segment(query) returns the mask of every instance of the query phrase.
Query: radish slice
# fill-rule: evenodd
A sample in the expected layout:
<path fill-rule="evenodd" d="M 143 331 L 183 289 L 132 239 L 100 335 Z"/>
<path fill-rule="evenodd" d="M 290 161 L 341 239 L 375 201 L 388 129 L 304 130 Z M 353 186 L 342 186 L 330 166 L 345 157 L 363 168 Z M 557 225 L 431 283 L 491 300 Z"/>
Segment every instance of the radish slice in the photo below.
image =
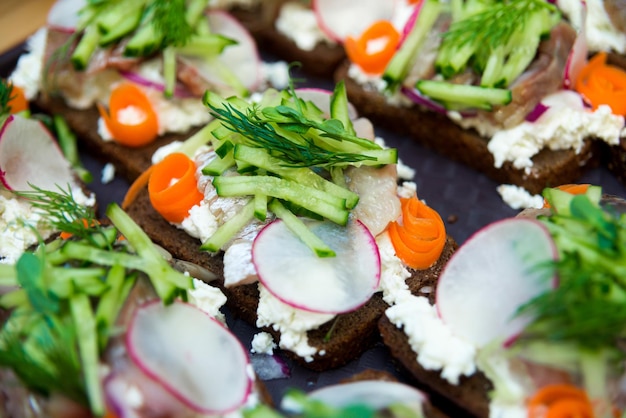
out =
<path fill-rule="evenodd" d="M 358 381 L 328 386 L 309 393 L 308 398 L 320 401 L 327 405 L 339 408 L 358 404 L 368 406 L 376 410 L 381 410 L 395 404 L 401 404 L 406 407 L 417 413 L 423 412 L 423 405 L 427 399 L 425 395 L 420 391 L 408 385 L 397 382 L 370 380 L 368 381 Z M 282 405 L 284 409 L 290 410 L 294 409 L 295 405 L 291 405 L 287 399 Z M 293 412 L 302 412 L 294 410 Z"/>
<path fill-rule="evenodd" d="M 221 10 L 212 10 L 207 12 L 207 17 L 210 27 L 213 32 L 227 37 L 236 40 L 238 44 L 226 47 L 217 59 L 221 65 L 233 73 L 236 78 L 249 90 L 256 90 L 261 82 L 261 61 L 255 40 L 251 36 L 247 29 L 243 26 L 230 14 Z M 202 77 L 212 84 L 224 88 L 229 86 L 221 75 L 220 71 L 216 69 L 214 64 L 197 57 L 186 56 L 182 58 L 198 70 Z"/>
<path fill-rule="evenodd" d="M 577 37 L 568 56 L 564 72 L 564 87 L 572 89 L 582 69 L 587 64 L 588 49 L 586 33 L 587 11 L 586 0 L 581 0 L 580 18 L 581 26 L 578 32 Z"/>
<path fill-rule="evenodd" d="M 50 133 L 40 121 L 11 114 L 0 131 L 0 181 L 8 190 L 23 191 L 31 190 L 31 184 L 45 190 L 58 191 L 59 187 L 66 191 L 69 185 L 73 190 L 78 186 L 71 167 L 58 145 Z"/>
<path fill-rule="evenodd" d="M 313 102 L 324 113 L 326 117 L 330 117 L 330 102 L 332 94 L 332 91 L 319 88 L 300 88 L 295 90 L 297 95 L 299 98 Z M 348 103 L 348 115 L 351 120 L 355 120 L 358 116 L 358 112 L 354 106 L 350 103 Z"/>
<path fill-rule="evenodd" d="M 140 74 L 131 71 L 119 70 L 120 75 L 127 80 L 142 86 L 154 89 L 161 92 L 165 91 L 165 84 L 161 82 L 157 82 L 144 77 Z M 173 96 L 179 98 L 188 98 L 193 96 L 183 85 L 177 84 L 174 89 Z"/>
<path fill-rule="evenodd" d="M 345 228 L 330 222 L 313 221 L 307 223 L 309 228 L 336 253 L 336 257 L 320 258 L 296 236 L 292 233 L 282 221 L 277 220 L 264 227 L 253 243 L 252 259 L 261 283 L 278 299 L 296 308 L 314 312 L 335 314 L 355 310 L 369 300 L 373 293 L 377 290 L 380 278 L 380 257 L 374 238 L 366 227 L 360 221 L 351 221 Z"/>
<path fill-rule="evenodd" d="M 245 351 L 238 339 L 216 320 L 192 305 L 180 302 L 167 306 L 158 301 L 152 301 L 138 308 L 130 323 L 126 338 L 126 346 L 131 358 L 143 372 L 159 383 L 169 392 L 190 408 L 201 413 L 220 414 L 232 411 L 244 404 L 252 388 L 252 380 L 249 374 L 249 360 Z"/>
<path fill-rule="evenodd" d="M 47 24 L 54 29 L 72 33 L 77 28 L 80 18 L 78 13 L 83 7 L 87 5 L 87 0 L 57 0 L 52 6 L 47 15 Z"/>
<path fill-rule="evenodd" d="M 557 250 L 548 230 L 538 221 L 525 218 L 513 218 L 493 223 L 480 230 L 462 245 L 450 260 L 440 276 L 437 288 L 436 301 L 440 317 L 451 329 L 453 333 L 480 347 L 497 338 L 510 339 L 519 333 L 532 319 L 527 316 L 514 316 L 520 306 L 534 297 L 552 288 L 555 284 L 555 280 L 546 280 L 547 269 L 543 269 L 538 265 L 556 260 Z"/>
<path fill-rule="evenodd" d="M 313 0 L 312 6 L 320 29 L 330 38 L 335 41 L 341 43 L 349 36 L 358 36 L 375 22 L 381 20 L 391 20 L 394 14 L 396 7 L 396 1 L 386 0 L 364 0 L 357 2 L 349 0 Z"/>

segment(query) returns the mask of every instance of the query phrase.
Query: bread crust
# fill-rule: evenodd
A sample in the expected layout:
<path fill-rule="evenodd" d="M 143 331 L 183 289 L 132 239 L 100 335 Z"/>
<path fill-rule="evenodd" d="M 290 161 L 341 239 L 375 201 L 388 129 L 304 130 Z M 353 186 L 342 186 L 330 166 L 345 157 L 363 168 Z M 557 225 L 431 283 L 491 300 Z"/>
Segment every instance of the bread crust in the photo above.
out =
<path fill-rule="evenodd" d="M 232 287 L 223 287 L 223 263 L 221 254 L 213 255 L 199 249 L 200 242 L 183 231 L 172 226 L 155 211 L 150 203 L 147 191 L 143 190 L 127 210 L 130 215 L 155 243 L 165 248 L 176 258 L 192 262 L 205 267 L 216 274 L 219 278 L 214 284 L 220 288 L 227 297 L 227 306 L 234 316 L 255 326 L 259 294 L 257 283 Z M 319 372 L 340 367 L 355 359 L 380 339 L 377 327 L 378 322 L 388 305 L 383 301 L 381 293 L 377 293 L 363 306 L 355 311 L 337 316 L 337 318 L 308 333 L 309 343 L 325 355 L 316 354 L 311 362 L 286 350 L 287 355 L 306 368 Z M 413 271 L 411 278 L 406 281 L 413 292 L 429 283 L 435 283 L 445 264 L 457 247 L 456 241 L 449 237 L 439 260 L 431 268 L 420 271 Z M 262 329 L 272 334 L 275 339 L 279 339 L 280 333 L 272 328 L 269 327 Z M 329 338 L 326 337 L 333 328 Z"/>
<path fill-rule="evenodd" d="M 494 157 L 487 148 L 488 140 L 478 135 L 476 131 L 463 129 L 451 121 L 444 115 L 438 113 L 420 110 L 417 106 L 401 107 L 389 105 L 383 95 L 374 91 L 366 91 L 355 81 L 348 76 L 349 62 L 344 62 L 335 72 L 335 81 L 345 80 L 349 101 L 359 110 L 361 115 L 367 117 L 377 125 L 408 136 L 422 145 L 478 171 L 501 184 L 514 184 L 523 187 L 533 194 L 538 194 L 546 187 L 575 182 L 586 170 L 599 165 L 601 152 L 597 141 L 587 140 L 578 154 L 572 150 L 543 150 L 533 158 L 533 166 L 528 173 L 523 169 L 515 169 L 509 161 L 500 168 L 494 167 Z"/>

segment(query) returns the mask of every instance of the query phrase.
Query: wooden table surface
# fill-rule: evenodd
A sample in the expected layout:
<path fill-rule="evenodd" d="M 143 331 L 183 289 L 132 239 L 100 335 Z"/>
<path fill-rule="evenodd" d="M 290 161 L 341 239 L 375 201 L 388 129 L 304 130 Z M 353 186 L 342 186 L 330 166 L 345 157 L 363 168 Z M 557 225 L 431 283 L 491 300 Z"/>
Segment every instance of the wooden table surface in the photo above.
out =
<path fill-rule="evenodd" d="M 45 24 L 47 13 L 55 0 L 0 0 L 0 53 L 4 52 L 24 41 L 39 28 Z"/>

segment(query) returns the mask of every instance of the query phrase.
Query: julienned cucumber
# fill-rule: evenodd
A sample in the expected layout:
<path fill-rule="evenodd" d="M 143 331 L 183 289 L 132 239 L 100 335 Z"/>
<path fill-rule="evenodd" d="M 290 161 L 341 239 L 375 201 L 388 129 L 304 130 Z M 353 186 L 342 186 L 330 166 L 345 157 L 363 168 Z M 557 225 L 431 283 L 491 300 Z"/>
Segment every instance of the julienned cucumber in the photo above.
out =
<path fill-rule="evenodd" d="M 345 86 L 345 82 L 341 79 L 337 84 L 331 97 L 330 106 L 330 116 L 334 119 L 341 121 L 347 132 L 351 135 L 357 135 L 354 129 L 348 113 L 348 103 L 347 92 Z"/>
<path fill-rule="evenodd" d="M 443 81 L 425 80 L 419 80 L 416 84 L 416 88 L 424 95 L 443 104 L 448 110 L 457 110 L 475 108 L 475 109 L 490 110 L 496 105 L 505 105 L 511 102 L 512 98 L 511 90 L 505 89 L 485 87 L 471 85 L 455 84 Z"/>
<path fill-rule="evenodd" d="M 387 67 L 383 75 L 383 79 L 387 82 L 389 89 L 393 89 L 400 84 L 406 76 L 414 61 L 419 55 L 418 53 L 440 14 L 441 6 L 439 0 L 424 0 L 420 7 L 421 9 L 413 27 L 408 36 L 390 62 Z"/>

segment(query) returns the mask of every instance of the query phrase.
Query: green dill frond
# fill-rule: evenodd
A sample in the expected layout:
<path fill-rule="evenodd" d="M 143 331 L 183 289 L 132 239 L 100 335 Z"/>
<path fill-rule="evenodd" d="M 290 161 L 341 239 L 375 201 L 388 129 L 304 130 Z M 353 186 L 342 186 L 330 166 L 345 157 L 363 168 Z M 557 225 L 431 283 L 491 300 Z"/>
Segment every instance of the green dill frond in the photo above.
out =
<path fill-rule="evenodd" d="M 95 234 L 102 233 L 103 229 L 97 220 L 96 214 L 93 208 L 78 203 L 75 201 L 70 185 L 67 186 L 67 190 L 58 186 L 58 191 L 45 190 L 31 184 L 33 191 L 27 191 L 15 192 L 18 196 L 28 200 L 31 205 L 42 213 L 55 230 L 68 233 L 74 236 L 92 241 Z"/>
<path fill-rule="evenodd" d="M 152 23 L 163 38 L 163 42 L 165 46 L 181 46 L 185 45 L 195 31 L 187 21 L 186 16 L 186 4 L 185 0 L 156 0 L 153 4 L 153 12 Z"/>
<path fill-rule="evenodd" d="M 10 100 L 14 97 L 13 94 L 13 84 L 9 81 L 5 79 L 0 79 L 0 121 L 5 117 L 9 115 L 11 111 L 11 108 L 9 104 Z"/>
<path fill-rule="evenodd" d="M 344 153 L 330 151 L 318 146 L 309 138 L 302 134 L 311 129 L 297 119 L 283 113 L 285 117 L 284 122 L 290 131 L 294 133 L 301 142 L 296 142 L 286 138 L 278 133 L 272 124 L 259 117 L 257 108 L 253 107 L 246 115 L 231 104 L 227 104 L 222 108 L 217 108 L 209 103 L 210 114 L 220 120 L 226 128 L 246 138 L 246 145 L 265 148 L 275 157 L 280 158 L 286 167 L 328 167 L 336 165 L 342 165 L 376 159 L 370 156 L 354 153 Z M 294 113 L 299 111 L 291 109 Z"/>

